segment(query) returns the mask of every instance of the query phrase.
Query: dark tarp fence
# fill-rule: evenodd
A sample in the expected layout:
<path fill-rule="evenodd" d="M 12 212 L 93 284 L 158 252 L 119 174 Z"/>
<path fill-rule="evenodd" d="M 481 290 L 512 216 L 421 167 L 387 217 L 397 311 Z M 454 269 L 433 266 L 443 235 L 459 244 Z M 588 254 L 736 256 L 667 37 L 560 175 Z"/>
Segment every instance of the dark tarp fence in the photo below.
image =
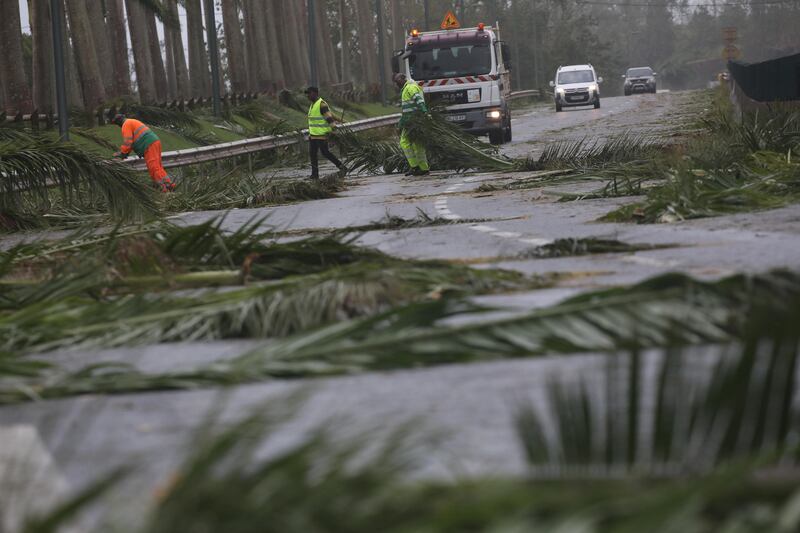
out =
<path fill-rule="evenodd" d="M 751 64 L 735 61 L 728 62 L 728 68 L 735 82 L 749 98 L 760 102 L 800 100 L 800 53 L 771 60 Z"/>

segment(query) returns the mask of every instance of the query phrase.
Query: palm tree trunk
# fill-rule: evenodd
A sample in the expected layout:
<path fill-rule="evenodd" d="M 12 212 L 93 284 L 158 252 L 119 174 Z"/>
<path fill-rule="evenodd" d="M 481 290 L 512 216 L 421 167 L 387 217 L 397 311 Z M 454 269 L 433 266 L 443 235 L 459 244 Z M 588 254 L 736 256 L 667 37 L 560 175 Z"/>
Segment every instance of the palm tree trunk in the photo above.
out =
<path fill-rule="evenodd" d="M 278 50 L 279 54 L 279 59 L 282 64 L 285 84 L 289 86 L 296 86 L 302 83 L 302 67 L 297 63 L 295 45 L 295 39 L 291 34 L 294 30 L 289 26 L 291 18 L 288 7 L 280 0 L 271 0 L 270 15 L 273 19 L 277 29 L 276 34 L 279 44 Z"/>
<path fill-rule="evenodd" d="M 67 0 L 68 14 L 72 39 L 76 54 L 77 65 L 83 92 L 84 105 L 86 110 L 93 110 L 105 101 L 105 90 L 96 51 L 91 22 L 90 24 L 86 3 L 82 0 Z"/>
<path fill-rule="evenodd" d="M 188 69 L 183 45 L 182 32 L 177 7 L 177 0 L 166 0 L 165 5 L 171 17 L 176 22 L 174 27 L 165 26 L 165 32 L 170 32 L 173 44 L 172 51 L 176 80 L 177 92 L 177 96 L 181 98 L 189 98 L 191 95 L 191 88 Z"/>
<path fill-rule="evenodd" d="M 170 101 L 177 99 L 177 82 L 176 67 L 174 59 L 174 49 L 175 45 L 172 32 L 165 25 L 164 30 L 165 64 L 167 83 L 167 96 Z"/>
<path fill-rule="evenodd" d="M 244 0 L 243 5 L 245 20 L 247 24 L 246 38 L 248 42 L 247 47 L 248 63 L 253 77 L 252 91 L 263 91 L 271 88 L 271 82 L 272 78 L 270 73 L 269 54 L 265 24 L 266 18 L 263 0 Z"/>
<path fill-rule="evenodd" d="M 228 72 L 230 79 L 232 92 L 237 93 L 245 92 L 247 85 L 247 78 L 245 68 L 243 38 L 240 25 L 239 16 L 238 3 L 233 0 L 223 0 L 221 3 L 226 47 L 227 51 L 227 62 Z"/>
<path fill-rule="evenodd" d="M 351 64 L 351 55 L 349 25 L 350 13 L 346 0 L 339 0 L 339 21 L 341 46 L 340 55 L 340 67 L 341 81 L 344 82 L 352 81 Z"/>
<path fill-rule="evenodd" d="M 210 78 L 209 63 L 203 35 L 203 17 L 200 0 L 185 0 L 185 5 L 187 20 L 190 80 L 193 97 L 200 96 L 207 97 L 210 93 Z"/>
<path fill-rule="evenodd" d="M 87 12 L 92 25 L 93 39 L 95 50 L 103 84 L 106 95 L 110 97 L 115 96 L 115 86 L 113 74 L 114 70 L 113 68 L 108 27 L 106 21 L 103 3 L 98 1 L 91 2 L 86 2 Z"/>
<path fill-rule="evenodd" d="M 125 17 L 123 4 L 123 0 L 106 0 L 109 41 L 111 50 L 114 87 L 113 94 L 117 96 L 126 96 L 130 95 L 131 88 L 130 67 L 128 55 L 127 33 L 125 26 Z"/>
<path fill-rule="evenodd" d="M 293 60 L 298 67 L 296 72 L 299 78 L 297 82 L 302 83 L 307 82 L 310 76 L 310 67 L 308 57 L 307 24 L 303 7 L 297 2 L 289 2 L 285 9 L 288 19 L 287 31 L 293 44 L 292 50 L 294 54 Z M 296 31 L 291 31 L 291 28 L 296 28 Z"/>
<path fill-rule="evenodd" d="M 271 4 L 267 4 L 263 13 L 264 19 L 262 19 L 266 30 L 265 32 L 266 44 L 271 75 L 269 77 L 274 84 L 279 88 L 284 88 L 286 85 L 286 78 L 284 66 L 280 52 L 281 41 L 279 34 L 279 23 L 273 12 L 274 2 Z"/>
<path fill-rule="evenodd" d="M 390 12 L 392 36 L 391 41 L 392 50 L 399 50 L 404 48 L 405 34 L 403 21 L 401 11 L 400 0 L 390 0 Z"/>
<path fill-rule="evenodd" d="M 54 107 L 53 77 L 54 73 L 52 30 L 52 19 L 48 0 L 29 0 L 28 4 L 33 46 L 32 84 L 33 88 L 33 106 L 40 112 L 51 112 Z"/>
<path fill-rule="evenodd" d="M 335 66 L 335 59 L 333 51 L 333 45 L 331 41 L 326 5 L 325 1 L 317 0 L 315 4 L 317 50 L 320 79 L 322 83 L 332 84 L 337 82 L 338 78 Z"/>
<path fill-rule="evenodd" d="M 148 45 L 153 71 L 153 76 L 156 93 L 157 102 L 163 102 L 167 100 L 168 87 L 163 57 L 157 29 L 157 25 L 155 15 L 151 10 L 147 9 L 145 12 L 145 17 L 147 28 Z"/>
<path fill-rule="evenodd" d="M 23 66 L 23 60 L 20 15 L 18 2 L 11 0 L 1 0 L 0 5 L 0 47 L 3 58 L 0 75 L 5 81 L 5 90 L 7 103 L 14 111 L 29 112 L 33 110 L 33 102 Z"/>
<path fill-rule="evenodd" d="M 356 5 L 359 33 L 358 33 L 360 56 L 361 54 L 362 79 L 362 83 L 368 87 L 375 84 L 378 79 L 377 45 L 375 39 L 375 25 L 373 15 L 373 5 L 372 0 L 357 0 Z"/>
<path fill-rule="evenodd" d="M 136 75 L 140 103 L 155 103 L 157 98 L 153 73 L 152 61 L 149 50 L 147 25 L 143 6 L 136 0 L 126 0 L 126 4 Z"/>

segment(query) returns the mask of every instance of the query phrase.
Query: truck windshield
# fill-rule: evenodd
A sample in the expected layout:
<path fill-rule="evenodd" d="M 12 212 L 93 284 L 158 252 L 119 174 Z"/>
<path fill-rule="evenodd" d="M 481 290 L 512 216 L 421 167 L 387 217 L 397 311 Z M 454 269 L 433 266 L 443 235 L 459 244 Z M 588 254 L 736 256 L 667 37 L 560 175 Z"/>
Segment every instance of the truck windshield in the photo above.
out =
<path fill-rule="evenodd" d="M 426 80 L 488 74 L 491 70 L 492 66 L 490 49 L 488 44 L 478 44 L 426 49 L 418 51 L 409 57 L 409 66 L 412 79 L 417 80 Z"/>
<path fill-rule="evenodd" d="M 558 84 L 565 84 L 580 83 L 593 82 L 594 80 L 593 72 L 590 70 L 582 70 L 578 71 L 566 71 L 558 74 Z"/>

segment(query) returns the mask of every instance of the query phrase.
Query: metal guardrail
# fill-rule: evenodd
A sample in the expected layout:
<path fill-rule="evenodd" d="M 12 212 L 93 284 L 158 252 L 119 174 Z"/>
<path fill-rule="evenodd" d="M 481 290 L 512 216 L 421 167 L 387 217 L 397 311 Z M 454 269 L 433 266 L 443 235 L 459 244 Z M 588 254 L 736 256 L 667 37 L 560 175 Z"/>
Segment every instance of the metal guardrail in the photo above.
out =
<path fill-rule="evenodd" d="M 299 131 L 281 135 L 267 136 L 168 152 L 162 153 L 162 163 L 165 168 L 174 168 L 224 159 L 230 157 L 240 156 L 297 144 L 304 141 L 309 130 L 305 129 Z M 400 113 L 349 122 L 343 125 L 353 131 L 360 131 L 396 125 L 400 117 Z M 144 159 L 126 159 L 124 163 L 136 170 L 146 170 Z M 540 95 L 538 90 L 525 90 L 511 93 L 510 99 L 527 97 Z"/>
<path fill-rule="evenodd" d="M 509 99 L 511 100 L 519 98 L 530 97 L 540 97 L 540 91 L 536 89 L 531 90 L 525 90 L 513 92 L 509 95 Z"/>
<path fill-rule="evenodd" d="M 187 149 L 162 153 L 162 162 L 165 168 L 174 168 L 223 159 L 230 157 L 245 155 L 300 143 L 304 141 L 308 132 L 307 128 L 299 131 L 281 135 L 267 136 Z M 343 125 L 353 131 L 360 131 L 382 127 L 392 126 L 397 123 L 400 117 L 400 113 L 349 122 Z M 144 159 L 128 159 L 122 162 L 137 170 L 146 170 Z"/>

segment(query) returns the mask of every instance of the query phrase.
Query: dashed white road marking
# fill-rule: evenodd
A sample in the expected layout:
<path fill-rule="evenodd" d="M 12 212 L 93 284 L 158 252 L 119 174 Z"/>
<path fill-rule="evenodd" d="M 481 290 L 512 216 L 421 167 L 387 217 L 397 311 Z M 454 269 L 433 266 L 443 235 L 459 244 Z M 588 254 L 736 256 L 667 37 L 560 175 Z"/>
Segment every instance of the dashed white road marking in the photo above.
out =
<path fill-rule="evenodd" d="M 483 233 L 487 233 L 500 238 L 509 239 L 516 239 L 520 242 L 539 246 L 551 243 L 551 239 L 528 237 L 522 238 L 523 234 L 518 232 L 510 231 L 502 231 L 492 226 L 480 224 L 474 224 L 469 226 L 470 229 Z M 447 220 L 461 220 L 462 216 L 451 211 L 448 206 L 448 197 L 441 195 L 435 198 L 434 205 L 437 215 Z M 444 191 L 446 194 L 455 192 L 462 187 L 469 183 L 476 181 L 477 177 L 464 178 L 464 181 L 449 185 Z"/>
<path fill-rule="evenodd" d="M 481 232 L 488 233 L 497 231 L 497 228 L 491 227 L 493 226 L 481 225 L 472 225 L 474 226 L 470 226 L 470 229 Z"/>
<path fill-rule="evenodd" d="M 650 257 L 635 255 L 629 255 L 631 256 L 626 256 L 621 259 L 623 261 L 646 266 L 661 267 L 674 267 L 678 265 L 678 262 L 674 260 L 662 260 Z"/>

